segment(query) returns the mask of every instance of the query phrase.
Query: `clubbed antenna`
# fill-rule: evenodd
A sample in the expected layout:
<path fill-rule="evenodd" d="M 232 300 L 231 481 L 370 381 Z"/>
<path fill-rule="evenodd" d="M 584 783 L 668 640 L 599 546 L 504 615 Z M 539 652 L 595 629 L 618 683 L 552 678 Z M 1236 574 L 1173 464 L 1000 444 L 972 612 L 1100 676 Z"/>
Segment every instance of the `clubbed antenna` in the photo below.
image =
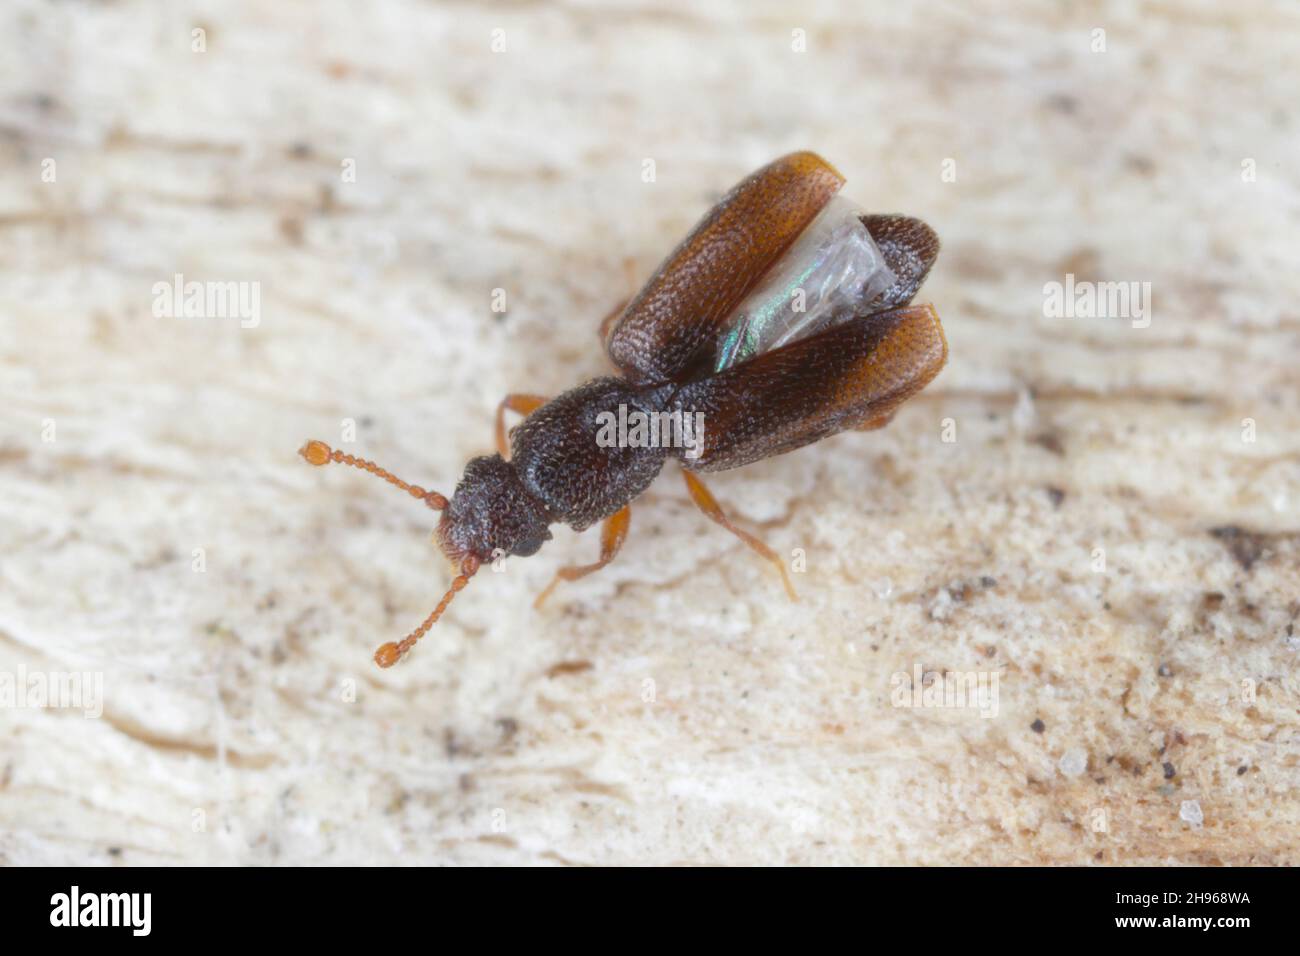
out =
<path fill-rule="evenodd" d="M 375 651 L 374 658 L 376 665 L 384 668 L 391 667 L 432 627 L 450 604 L 456 594 L 468 584 L 469 580 L 479 569 L 480 561 L 471 555 L 465 559 L 461 566 L 461 572 L 453 581 L 450 587 L 435 608 L 419 627 L 409 634 L 399 642 L 389 642 L 382 645 Z"/>
<path fill-rule="evenodd" d="M 427 491 L 420 486 L 407 483 L 374 463 L 330 448 L 328 444 L 318 440 L 309 440 L 298 452 L 311 465 L 322 466 L 332 462 L 355 467 L 375 475 L 420 500 L 433 510 L 444 510 L 448 504 L 446 497 L 435 491 Z M 432 627 L 448 607 L 457 592 L 463 589 L 479 568 L 481 562 L 471 555 L 462 562 L 460 572 L 435 608 L 419 627 L 399 642 L 389 642 L 379 646 L 374 655 L 375 664 L 385 668 L 393 666 Z"/>
<path fill-rule="evenodd" d="M 309 440 L 298 452 L 309 463 L 316 466 L 322 466 L 332 462 L 348 465 L 371 473 L 415 497 L 422 500 L 433 510 L 444 510 L 448 503 L 446 497 L 435 491 L 425 491 L 421 486 L 408 484 L 371 461 L 357 458 L 337 450 L 332 450 L 328 444 L 318 440 Z"/>

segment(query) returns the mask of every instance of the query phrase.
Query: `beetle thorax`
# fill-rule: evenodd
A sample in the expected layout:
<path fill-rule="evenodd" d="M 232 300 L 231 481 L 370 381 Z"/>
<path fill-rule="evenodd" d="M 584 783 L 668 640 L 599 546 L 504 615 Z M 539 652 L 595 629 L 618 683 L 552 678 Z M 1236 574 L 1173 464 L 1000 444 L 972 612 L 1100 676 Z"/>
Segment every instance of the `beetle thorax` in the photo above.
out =
<path fill-rule="evenodd" d="M 630 417 L 642 418 L 666 414 L 663 405 L 666 391 L 634 386 L 621 379 L 602 377 L 556 397 L 515 428 L 511 437 L 512 459 L 524 488 L 546 506 L 552 517 L 580 531 L 618 511 L 644 491 L 657 476 L 671 449 L 634 440 L 616 426 Z"/>

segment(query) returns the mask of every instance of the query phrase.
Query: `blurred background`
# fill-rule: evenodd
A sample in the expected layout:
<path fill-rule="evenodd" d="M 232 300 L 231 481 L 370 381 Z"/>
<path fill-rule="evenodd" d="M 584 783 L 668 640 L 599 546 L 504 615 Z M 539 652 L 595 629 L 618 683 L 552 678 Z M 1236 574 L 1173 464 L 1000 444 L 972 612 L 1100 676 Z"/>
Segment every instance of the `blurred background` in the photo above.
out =
<path fill-rule="evenodd" d="M 0 863 L 544 863 L 1298 863 L 1300 500 L 1297 8 L 1288 3 L 434 3 L 10 3 L 0 13 Z M 844 435 L 710 482 L 735 520 L 806 563 L 791 605 L 768 568 L 692 508 L 671 465 L 634 510 L 630 540 L 613 566 L 530 608 L 556 567 L 595 558 L 596 538 L 563 530 L 535 557 L 478 578 L 402 667 L 377 671 L 371 651 L 415 626 L 449 583 L 428 512 L 359 472 L 309 469 L 294 452 L 314 436 L 449 495 L 467 458 L 491 451 L 492 410 L 506 392 L 554 394 L 608 370 L 595 329 L 730 185 L 771 158 L 803 147 L 821 153 L 848 178 L 844 193 L 871 210 L 924 217 L 945 243 L 920 300 L 935 302 L 950 341 L 949 367 L 882 432 Z M 996 683 L 996 712 L 920 703 L 909 691 L 956 672 Z M 1052 308 L 1053 290 L 1122 282 L 1142 297 L 1131 313 Z M 37 689 L 82 675 L 78 698 L 51 707 Z M 186 282 L 230 296 L 187 311 Z"/>

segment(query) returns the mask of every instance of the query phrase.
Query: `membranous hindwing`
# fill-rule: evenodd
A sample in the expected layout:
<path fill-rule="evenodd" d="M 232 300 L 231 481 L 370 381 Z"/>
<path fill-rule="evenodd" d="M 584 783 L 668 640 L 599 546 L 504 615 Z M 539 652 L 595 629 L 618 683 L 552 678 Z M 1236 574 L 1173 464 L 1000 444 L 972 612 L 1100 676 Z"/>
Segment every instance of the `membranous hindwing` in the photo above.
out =
<path fill-rule="evenodd" d="M 869 312 L 897 280 L 863 220 L 864 211 L 846 197 L 835 196 L 750 291 L 720 329 L 710 371 L 716 373 Z"/>

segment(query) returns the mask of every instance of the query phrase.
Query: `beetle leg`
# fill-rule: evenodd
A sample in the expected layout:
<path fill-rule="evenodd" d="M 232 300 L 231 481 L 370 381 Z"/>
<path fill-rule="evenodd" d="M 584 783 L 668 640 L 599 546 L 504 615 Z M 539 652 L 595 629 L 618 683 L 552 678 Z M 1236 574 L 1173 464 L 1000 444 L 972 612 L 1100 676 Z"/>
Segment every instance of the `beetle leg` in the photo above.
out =
<path fill-rule="evenodd" d="M 509 448 L 505 423 L 505 411 L 508 409 L 526 416 L 544 405 L 550 400 L 546 397 L 522 393 L 511 393 L 504 397 L 498 406 L 495 419 L 495 438 L 498 451 L 503 459 L 509 460 Z"/>
<path fill-rule="evenodd" d="M 854 430 L 861 431 L 870 431 L 885 427 L 893 419 L 895 412 L 890 413 L 865 420 L 861 424 L 854 426 Z"/>
<path fill-rule="evenodd" d="M 593 564 L 582 566 L 568 566 L 560 568 L 551 583 L 539 594 L 534 603 L 535 608 L 540 607 L 561 580 L 570 581 L 576 580 L 599 570 L 611 562 L 618 552 L 626 539 L 630 523 L 630 505 L 624 507 L 604 521 L 601 531 L 601 550 L 599 560 Z"/>
<path fill-rule="evenodd" d="M 760 540 L 732 524 L 725 514 L 716 500 L 697 476 L 683 468 L 682 473 L 692 500 L 705 515 L 737 536 L 756 552 L 776 566 L 780 573 L 788 596 L 793 602 L 798 600 L 783 562 L 777 554 Z"/>

